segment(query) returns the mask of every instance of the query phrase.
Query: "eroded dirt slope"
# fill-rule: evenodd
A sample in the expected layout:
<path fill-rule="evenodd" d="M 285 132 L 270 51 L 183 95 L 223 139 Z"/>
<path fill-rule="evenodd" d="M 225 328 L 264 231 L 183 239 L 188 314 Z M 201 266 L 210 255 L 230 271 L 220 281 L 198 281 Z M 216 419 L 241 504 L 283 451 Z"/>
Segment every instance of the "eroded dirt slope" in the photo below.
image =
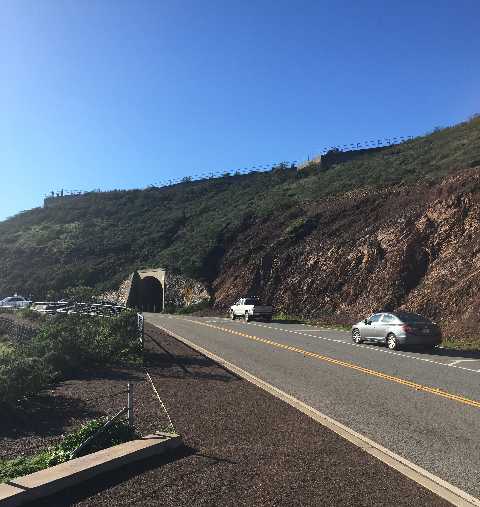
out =
<path fill-rule="evenodd" d="M 257 293 L 274 304 L 277 310 L 339 322 L 352 321 L 375 310 L 403 308 L 420 312 L 440 321 L 445 331 L 454 336 L 470 337 L 479 328 L 480 289 L 480 171 L 478 167 L 458 172 L 434 185 L 422 184 L 378 190 L 353 191 L 339 197 L 305 204 L 299 215 L 297 227 L 285 229 L 283 217 L 258 223 L 239 235 L 224 256 L 219 275 L 213 284 L 218 306 L 227 305 L 236 297 L 248 293 Z"/>

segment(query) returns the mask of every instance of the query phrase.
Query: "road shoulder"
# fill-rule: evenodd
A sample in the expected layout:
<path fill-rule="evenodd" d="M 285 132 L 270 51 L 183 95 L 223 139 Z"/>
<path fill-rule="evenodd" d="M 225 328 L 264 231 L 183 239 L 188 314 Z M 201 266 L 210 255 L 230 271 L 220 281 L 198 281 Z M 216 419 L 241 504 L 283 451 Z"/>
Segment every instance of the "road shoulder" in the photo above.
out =
<path fill-rule="evenodd" d="M 80 491 L 73 491 L 57 505 L 176 505 L 425 505 L 440 506 L 449 504 L 316 422 L 291 406 L 239 377 L 155 327 L 146 325 L 146 365 L 173 420 L 186 445 L 183 452 L 166 460 L 134 465 L 116 476 L 108 476 L 90 482 Z"/>

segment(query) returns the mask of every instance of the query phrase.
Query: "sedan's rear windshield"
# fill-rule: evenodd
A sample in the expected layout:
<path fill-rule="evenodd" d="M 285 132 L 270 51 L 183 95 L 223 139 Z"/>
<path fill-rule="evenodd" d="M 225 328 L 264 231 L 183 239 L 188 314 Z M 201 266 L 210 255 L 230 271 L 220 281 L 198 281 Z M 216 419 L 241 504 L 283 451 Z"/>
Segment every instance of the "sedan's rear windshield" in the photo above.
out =
<path fill-rule="evenodd" d="M 245 300 L 245 305 L 259 305 L 261 304 L 260 301 L 253 298 L 248 298 L 246 299 Z"/>
<path fill-rule="evenodd" d="M 430 323 L 430 320 L 418 314 L 412 313 L 397 313 L 396 315 L 400 320 L 404 322 L 415 323 Z"/>

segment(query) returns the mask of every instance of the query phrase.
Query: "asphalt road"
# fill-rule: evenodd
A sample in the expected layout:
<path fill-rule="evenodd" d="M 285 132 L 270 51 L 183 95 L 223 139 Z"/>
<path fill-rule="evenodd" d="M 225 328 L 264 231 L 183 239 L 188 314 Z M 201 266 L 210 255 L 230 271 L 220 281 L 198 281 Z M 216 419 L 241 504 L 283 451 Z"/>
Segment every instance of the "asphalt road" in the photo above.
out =
<path fill-rule="evenodd" d="M 296 324 L 231 321 L 227 319 L 210 317 L 171 316 L 158 314 L 145 314 L 146 319 L 184 337 L 302 401 L 476 497 L 480 496 L 480 355 L 444 349 L 427 352 L 403 351 L 390 351 L 380 345 L 352 344 L 349 333 Z"/>

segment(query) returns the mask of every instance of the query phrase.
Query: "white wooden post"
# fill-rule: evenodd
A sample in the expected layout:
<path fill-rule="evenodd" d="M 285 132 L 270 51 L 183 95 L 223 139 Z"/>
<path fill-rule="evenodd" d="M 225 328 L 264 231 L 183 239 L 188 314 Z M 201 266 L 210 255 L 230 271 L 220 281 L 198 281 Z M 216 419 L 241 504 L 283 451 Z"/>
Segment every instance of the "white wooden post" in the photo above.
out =
<path fill-rule="evenodd" d="M 132 385 L 129 381 L 127 387 L 127 412 L 128 422 L 130 427 L 133 427 L 133 389 Z"/>

